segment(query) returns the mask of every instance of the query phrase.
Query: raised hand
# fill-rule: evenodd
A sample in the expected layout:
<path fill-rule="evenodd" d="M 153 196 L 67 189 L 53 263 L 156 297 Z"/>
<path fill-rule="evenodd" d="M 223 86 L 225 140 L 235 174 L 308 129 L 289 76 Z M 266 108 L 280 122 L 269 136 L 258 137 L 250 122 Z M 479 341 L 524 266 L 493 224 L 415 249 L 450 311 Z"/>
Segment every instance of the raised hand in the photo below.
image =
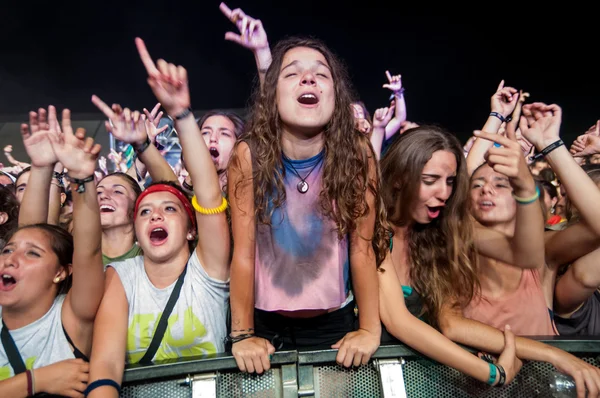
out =
<path fill-rule="evenodd" d="M 508 118 L 513 112 L 517 104 L 519 97 L 518 92 L 515 88 L 509 87 L 504 87 L 504 80 L 502 80 L 498 86 L 497 90 L 491 98 L 491 111 L 501 114 L 504 118 Z"/>
<path fill-rule="evenodd" d="M 85 137 L 85 129 L 79 128 L 74 134 L 71 127 L 66 128 L 63 122 L 64 133 L 60 136 L 52 135 L 49 138 L 53 151 L 58 159 L 69 171 L 69 177 L 74 178 L 83 179 L 93 175 L 96 168 L 96 163 L 101 147 L 98 143 L 96 145 L 92 137 Z M 66 108 L 63 112 L 63 121 L 66 119 L 70 120 L 70 111 Z"/>
<path fill-rule="evenodd" d="M 383 88 L 387 88 L 391 90 L 394 94 L 399 92 L 402 88 L 401 75 L 396 75 L 392 76 L 389 71 L 386 70 L 386 76 L 388 80 L 388 83 L 383 85 Z"/>
<path fill-rule="evenodd" d="M 44 167 L 53 166 L 57 162 L 57 158 L 53 150 L 49 140 L 49 136 L 58 137 L 60 130 L 56 115 L 56 110 L 54 106 L 49 106 L 48 111 L 42 108 L 38 109 L 38 113 L 32 111 L 29 114 L 29 125 L 25 124 L 21 124 L 21 133 L 26 151 L 31 160 L 32 166 L 39 167 Z M 63 124 L 67 123 L 70 127 L 70 116 L 67 116 L 67 120 L 63 116 Z"/>
<path fill-rule="evenodd" d="M 145 120 L 146 128 L 148 136 L 153 144 L 156 142 L 156 137 L 167 129 L 168 125 L 158 128 L 161 119 L 163 115 L 162 111 L 158 112 L 162 104 L 157 103 L 150 113 L 145 107 L 143 111 L 146 117 Z"/>
<path fill-rule="evenodd" d="M 373 128 L 381 128 L 385 129 L 385 128 L 394 116 L 395 104 L 393 101 L 390 105 L 390 107 L 380 108 L 375 111 L 373 119 Z"/>
<path fill-rule="evenodd" d="M 524 105 L 522 109 L 522 115 L 519 122 L 519 127 L 524 137 L 530 142 L 540 151 L 546 147 L 559 139 L 559 135 L 562 113 L 561 108 L 557 105 L 547 105 L 540 102 L 536 103 Z"/>
<path fill-rule="evenodd" d="M 4 152 L 7 153 L 11 153 L 13 149 L 12 145 L 6 145 L 4 148 Z"/>
<path fill-rule="evenodd" d="M 232 11 L 225 3 L 221 3 L 219 7 L 222 12 L 231 22 L 235 24 L 240 34 L 233 32 L 227 32 L 225 35 L 225 40 L 234 42 L 254 52 L 257 52 L 261 50 L 269 50 L 269 45 L 267 35 L 260 20 L 251 17 L 245 14 L 242 10 L 238 8 Z"/>
<path fill-rule="evenodd" d="M 145 121 L 140 112 L 136 111 L 133 112 L 127 108 L 123 109 L 118 104 L 113 104 L 112 109 L 98 97 L 93 94 L 92 101 L 105 115 L 110 120 L 105 122 L 105 126 L 107 131 L 112 133 L 114 137 L 121 141 L 125 142 L 134 146 L 141 146 L 148 138 Z"/>
<path fill-rule="evenodd" d="M 506 175 L 509 179 L 510 183 L 514 190 L 515 195 L 529 197 L 535 190 L 535 183 L 527 165 L 526 160 L 522 153 L 520 146 L 513 131 L 507 129 L 507 137 L 496 134 L 492 134 L 479 131 L 474 131 L 474 136 L 494 142 L 498 144 L 491 147 L 486 154 L 485 158 L 488 164 L 497 172 Z"/>
<path fill-rule="evenodd" d="M 107 163 L 107 159 L 103 156 L 101 156 L 98 160 L 98 165 L 101 171 L 106 175 L 108 174 Z"/>
<path fill-rule="evenodd" d="M 571 154 L 575 157 L 582 157 L 595 154 L 600 153 L 600 136 L 595 135 L 591 134 L 585 134 L 578 137 L 576 141 L 572 145 L 570 150 Z"/>
<path fill-rule="evenodd" d="M 169 115 L 174 116 L 180 115 L 190 107 L 190 98 L 187 72 L 185 68 L 168 63 L 160 58 L 155 65 L 142 39 L 136 37 L 135 41 L 139 54 L 148 74 L 148 82 L 155 96 L 165 109 Z"/>
<path fill-rule="evenodd" d="M 419 124 L 405 120 L 400 124 L 400 128 L 399 133 L 402 134 L 408 130 L 411 129 L 419 127 Z"/>

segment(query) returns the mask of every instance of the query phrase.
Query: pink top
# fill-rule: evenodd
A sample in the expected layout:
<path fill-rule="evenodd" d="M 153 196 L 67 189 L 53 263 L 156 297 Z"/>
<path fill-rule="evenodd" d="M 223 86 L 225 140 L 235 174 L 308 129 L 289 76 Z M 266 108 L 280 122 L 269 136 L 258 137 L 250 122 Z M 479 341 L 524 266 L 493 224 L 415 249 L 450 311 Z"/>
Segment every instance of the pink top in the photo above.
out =
<path fill-rule="evenodd" d="M 463 311 L 464 316 L 502 330 L 506 324 L 510 325 L 512 330 L 516 335 L 525 336 L 539 336 L 558 335 L 552 317 L 552 312 L 547 306 L 542 289 L 538 270 L 526 269 L 522 271 L 521 281 L 516 291 L 499 298 L 476 297 Z"/>

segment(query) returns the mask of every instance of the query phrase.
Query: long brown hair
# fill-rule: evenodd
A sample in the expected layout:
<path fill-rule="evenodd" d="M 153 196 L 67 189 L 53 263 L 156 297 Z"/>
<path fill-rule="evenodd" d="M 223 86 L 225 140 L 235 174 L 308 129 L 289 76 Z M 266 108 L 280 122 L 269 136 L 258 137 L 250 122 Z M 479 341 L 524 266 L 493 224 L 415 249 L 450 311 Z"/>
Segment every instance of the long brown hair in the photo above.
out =
<path fill-rule="evenodd" d="M 255 217 L 258 223 L 268 224 L 275 209 L 282 206 L 286 199 L 283 177 L 282 148 L 282 128 L 276 98 L 276 91 L 283 58 L 289 50 L 299 47 L 311 48 L 321 53 L 325 58 L 331 70 L 335 94 L 335 106 L 332 118 L 324 128 L 324 155 L 322 185 L 319 202 L 322 212 L 336 223 L 339 239 L 356 230 L 356 220 L 368 214 L 369 208 L 366 202 L 366 193 L 368 188 L 375 197 L 376 211 L 377 215 L 373 240 L 377 264 L 384 260 L 387 248 L 386 232 L 381 224 L 384 220 L 382 203 L 379 196 L 379 176 L 375 179 L 369 177 L 369 163 L 377 170 L 374 153 L 367 137 L 355 129 L 353 113 L 351 106 L 352 93 L 347 72 L 341 61 L 320 40 L 294 37 L 280 41 L 275 47 L 272 54 L 272 62 L 266 73 L 263 88 L 257 88 L 250 122 L 247 127 L 246 140 L 251 150 L 253 162 L 253 182 Z M 233 150 L 230 167 L 242 168 Z M 237 192 L 240 184 L 246 183 L 250 176 L 242 176 L 236 187 Z"/>
<path fill-rule="evenodd" d="M 380 163 L 382 172 L 382 195 L 390 223 L 399 227 L 410 225 L 407 232 L 408 256 L 410 263 L 410 276 L 412 285 L 422 298 L 429 320 L 434 326 L 438 326 L 438 318 L 443 305 L 453 302 L 463 307 L 468 304 L 479 289 L 479 281 L 477 271 L 477 259 L 474 242 L 474 229 L 469 210 L 468 192 L 469 180 L 461 144 L 456 137 L 436 126 L 421 126 L 405 133 L 391 145 Z M 423 168 L 435 151 L 449 151 L 455 156 L 457 164 L 457 173 L 452 192 L 440 216 L 428 224 L 413 224 L 411 210 L 419 195 Z"/>

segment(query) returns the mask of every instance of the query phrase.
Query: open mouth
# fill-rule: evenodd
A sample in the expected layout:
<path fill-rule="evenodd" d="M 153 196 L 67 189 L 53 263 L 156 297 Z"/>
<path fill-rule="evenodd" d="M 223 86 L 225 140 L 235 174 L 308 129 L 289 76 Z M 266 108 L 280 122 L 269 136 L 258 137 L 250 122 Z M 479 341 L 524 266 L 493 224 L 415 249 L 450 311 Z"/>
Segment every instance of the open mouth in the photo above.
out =
<path fill-rule="evenodd" d="M 496 206 L 495 205 L 492 201 L 482 201 L 480 202 L 479 203 L 479 207 L 482 209 L 487 210 L 492 208 Z"/>
<path fill-rule="evenodd" d="M 150 240 L 153 245 L 160 245 L 164 243 L 167 239 L 168 237 L 168 233 L 165 229 L 158 227 L 159 228 L 154 228 L 150 233 Z"/>
<path fill-rule="evenodd" d="M 11 289 L 15 287 L 16 283 L 16 281 L 14 277 L 8 274 L 3 274 L 2 277 L 2 282 L 0 285 L 0 290 L 5 291 L 11 290 Z"/>
<path fill-rule="evenodd" d="M 432 207 L 428 206 L 427 205 L 427 209 L 429 218 L 433 219 L 438 218 L 443 208 L 443 206 Z"/>
<path fill-rule="evenodd" d="M 116 209 L 116 208 L 110 205 L 106 205 L 106 204 L 100 206 L 100 212 L 103 213 L 111 213 L 117 210 Z"/>
<path fill-rule="evenodd" d="M 213 161 L 216 161 L 220 154 L 216 147 L 210 147 L 209 150 L 211 157 Z"/>
<path fill-rule="evenodd" d="M 310 93 L 305 93 L 298 97 L 297 101 L 302 104 L 305 105 L 314 105 L 318 103 L 319 101 L 318 97 L 314 94 Z"/>

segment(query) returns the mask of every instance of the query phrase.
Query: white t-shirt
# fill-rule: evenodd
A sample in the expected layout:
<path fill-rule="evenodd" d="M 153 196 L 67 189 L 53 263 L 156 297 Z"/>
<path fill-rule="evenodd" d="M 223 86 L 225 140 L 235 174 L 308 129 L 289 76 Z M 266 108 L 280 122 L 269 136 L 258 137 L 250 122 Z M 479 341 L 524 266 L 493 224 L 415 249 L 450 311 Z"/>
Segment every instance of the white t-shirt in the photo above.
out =
<path fill-rule="evenodd" d="M 73 351 L 68 342 L 65 336 L 62 325 L 62 307 L 66 295 L 62 294 L 57 297 L 49 311 L 41 318 L 30 324 L 18 329 L 10 330 L 11 335 L 27 369 L 35 369 L 43 367 L 65 360 L 75 358 Z M 0 343 L 0 381 L 14 376 L 14 371 L 8 360 L 4 347 Z"/>
<path fill-rule="evenodd" d="M 229 281 L 222 281 L 211 278 L 200 263 L 195 250 L 189 260 L 180 295 L 168 319 L 168 325 L 161 343 L 152 361 L 220 353 L 224 351 L 224 339 L 227 333 L 226 316 L 229 299 Z M 149 346 L 161 316 L 176 282 L 164 289 L 158 289 L 150 281 L 145 271 L 142 255 L 109 265 L 115 269 L 123 285 L 129 305 L 126 363 L 136 363 L 143 357 Z"/>

